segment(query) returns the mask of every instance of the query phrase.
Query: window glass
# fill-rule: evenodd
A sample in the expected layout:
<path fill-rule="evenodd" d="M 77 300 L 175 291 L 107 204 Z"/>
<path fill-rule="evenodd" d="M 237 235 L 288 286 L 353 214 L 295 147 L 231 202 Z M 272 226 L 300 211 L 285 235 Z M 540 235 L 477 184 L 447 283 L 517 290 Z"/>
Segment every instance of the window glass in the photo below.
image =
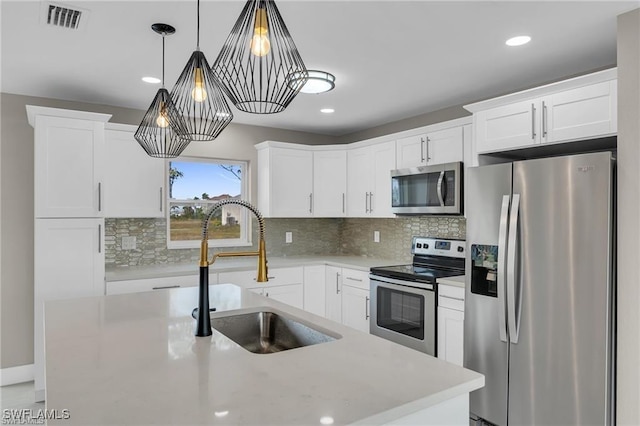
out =
<path fill-rule="evenodd" d="M 170 248 L 198 247 L 202 236 L 202 221 L 215 203 L 227 199 L 245 199 L 246 185 L 245 179 L 247 163 L 227 160 L 210 160 L 181 158 L 175 161 L 168 162 L 168 195 L 169 199 L 168 242 Z M 221 206 L 216 210 L 209 223 L 209 240 L 211 246 L 249 245 L 250 232 L 246 231 L 250 224 L 246 209 L 234 204 Z"/>

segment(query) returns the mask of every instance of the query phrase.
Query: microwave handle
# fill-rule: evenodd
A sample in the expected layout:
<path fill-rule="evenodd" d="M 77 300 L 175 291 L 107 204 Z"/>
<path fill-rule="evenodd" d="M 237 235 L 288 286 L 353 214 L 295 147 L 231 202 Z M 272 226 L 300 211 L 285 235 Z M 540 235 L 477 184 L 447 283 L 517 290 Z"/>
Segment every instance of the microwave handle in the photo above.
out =
<path fill-rule="evenodd" d="M 438 199 L 440 203 L 440 206 L 445 206 L 445 204 L 443 196 L 443 185 L 445 173 L 444 171 L 441 171 L 438 179 L 437 186 L 437 193 Z"/>

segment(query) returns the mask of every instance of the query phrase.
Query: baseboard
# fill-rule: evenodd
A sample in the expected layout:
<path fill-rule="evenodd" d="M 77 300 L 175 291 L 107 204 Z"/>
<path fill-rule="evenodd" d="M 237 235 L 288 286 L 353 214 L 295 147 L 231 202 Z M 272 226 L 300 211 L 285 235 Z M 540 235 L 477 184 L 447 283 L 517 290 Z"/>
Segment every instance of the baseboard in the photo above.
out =
<path fill-rule="evenodd" d="M 5 386 L 20 383 L 32 381 L 34 380 L 34 367 L 33 363 L 28 365 L 22 365 L 22 366 L 0 369 L 0 386 Z"/>

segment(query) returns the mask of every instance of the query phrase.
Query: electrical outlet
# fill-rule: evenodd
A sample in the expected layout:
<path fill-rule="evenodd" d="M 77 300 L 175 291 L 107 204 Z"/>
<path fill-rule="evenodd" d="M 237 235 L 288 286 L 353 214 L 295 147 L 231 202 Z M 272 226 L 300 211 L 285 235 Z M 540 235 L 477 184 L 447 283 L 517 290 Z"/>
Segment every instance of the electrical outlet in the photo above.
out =
<path fill-rule="evenodd" d="M 288 231 L 286 232 L 285 233 L 285 243 L 292 243 L 292 232 Z"/>
<path fill-rule="evenodd" d="M 373 238 L 374 242 L 379 243 L 380 241 L 380 232 L 378 231 L 374 231 L 373 236 Z"/>
<path fill-rule="evenodd" d="M 121 242 L 121 246 L 122 250 L 135 250 L 136 248 L 136 236 L 123 236 Z"/>

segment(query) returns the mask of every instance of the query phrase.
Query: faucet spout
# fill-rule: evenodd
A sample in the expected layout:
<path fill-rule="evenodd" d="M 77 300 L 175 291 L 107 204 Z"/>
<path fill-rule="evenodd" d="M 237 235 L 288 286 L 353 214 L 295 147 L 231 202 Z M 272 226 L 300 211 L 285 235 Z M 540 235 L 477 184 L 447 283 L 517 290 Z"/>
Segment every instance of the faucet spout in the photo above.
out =
<path fill-rule="evenodd" d="M 256 282 L 268 282 L 268 270 L 267 266 L 264 219 L 256 207 L 243 200 L 227 199 L 214 204 L 203 220 L 202 235 L 199 266 L 200 270 L 199 289 L 199 301 L 197 311 L 197 323 L 196 336 L 202 337 L 212 335 L 209 311 L 208 281 L 209 271 L 209 266 L 219 257 L 258 256 L 257 277 Z M 208 257 L 208 231 L 210 219 L 217 210 L 223 206 L 230 204 L 235 204 L 246 208 L 254 214 L 258 220 L 259 228 L 259 234 L 258 251 L 221 252 L 214 255 L 209 262 Z"/>

